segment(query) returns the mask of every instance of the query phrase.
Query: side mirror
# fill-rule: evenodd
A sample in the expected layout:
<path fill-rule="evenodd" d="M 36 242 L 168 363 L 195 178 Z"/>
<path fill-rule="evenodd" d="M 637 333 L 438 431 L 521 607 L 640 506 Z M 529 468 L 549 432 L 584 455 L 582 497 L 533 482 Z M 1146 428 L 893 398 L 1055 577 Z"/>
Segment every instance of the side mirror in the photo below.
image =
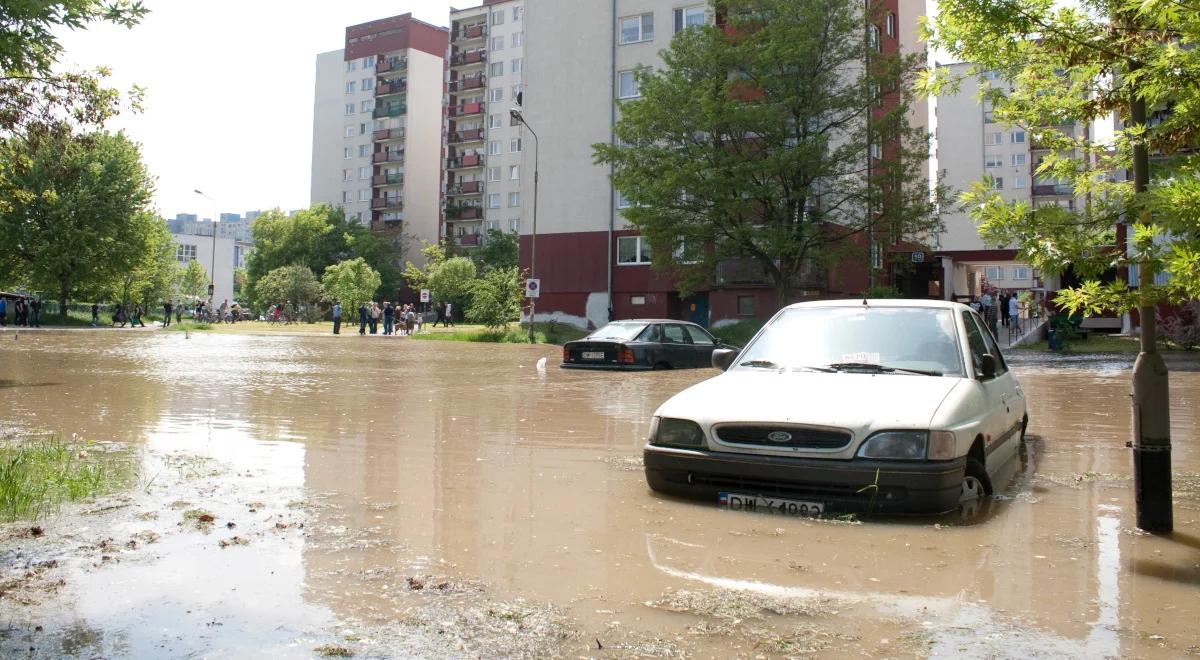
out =
<path fill-rule="evenodd" d="M 996 377 L 997 363 L 995 356 L 988 354 L 983 354 L 981 361 L 981 370 L 984 379 L 990 379 Z"/>
<path fill-rule="evenodd" d="M 740 351 L 726 348 L 718 348 L 713 351 L 711 357 L 711 363 L 713 367 L 722 371 L 726 371 L 733 363 L 736 359 Z"/>

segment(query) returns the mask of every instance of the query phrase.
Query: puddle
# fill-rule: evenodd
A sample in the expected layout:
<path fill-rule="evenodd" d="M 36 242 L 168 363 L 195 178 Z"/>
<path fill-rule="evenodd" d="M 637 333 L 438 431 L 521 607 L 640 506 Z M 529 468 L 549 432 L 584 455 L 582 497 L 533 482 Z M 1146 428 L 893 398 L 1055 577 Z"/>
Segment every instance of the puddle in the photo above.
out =
<path fill-rule="evenodd" d="M 13 527 L 0 531 L 1 605 L 0 655 L 137 657 L 160 656 L 386 657 L 407 656 L 727 657 L 731 656 L 1178 657 L 1200 648 L 1195 622 L 1200 593 L 1200 372 L 1175 372 L 1171 381 L 1177 533 L 1165 539 L 1136 532 L 1130 479 L 1128 365 L 1120 359 L 1012 360 L 1030 400 L 1030 441 L 1009 485 L 975 517 L 852 521 L 794 519 L 741 513 L 649 493 L 641 472 L 641 450 L 650 414 L 665 398 L 714 373 L 708 370 L 622 374 L 535 369 L 538 358 L 556 359 L 556 347 L 470 345 L 397 339 L 105 333 L 82 343 L 72 335 L 23 337 L 0 352 L 0 428 L 51 430 L 129 445 L 143 455 L 137 488 L 38 523 L 45 531 L 36 538 Z"/>

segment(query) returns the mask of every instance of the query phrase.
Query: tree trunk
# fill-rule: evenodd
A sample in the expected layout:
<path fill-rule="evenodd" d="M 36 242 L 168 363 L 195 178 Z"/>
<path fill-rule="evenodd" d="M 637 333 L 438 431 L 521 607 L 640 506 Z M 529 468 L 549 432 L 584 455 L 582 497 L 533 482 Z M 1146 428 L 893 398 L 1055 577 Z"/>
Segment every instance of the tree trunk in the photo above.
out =
<path fill-rule="evenodd" d="M 68 310 L 67 308 L 70 285 L 69 278 L 64 277 L 60 279 L 59 305 L 60 309 L 60 319 L 64 326 L 67 322 L 68 316 Z"/>
<path fill-rule="evenodd" d="M 1170 412 L 1168 393 L 1168 375 L 1165 363 L 1156 346 L 1156 308 L 1143 297 L 1139 307 L 1140 321 L 1140 352 L 1133 368 L 1132 405 L 1134 440 L 1130 444 L 1134 453 L 1134 478 L 1137 527 L 1155 533 L 1170 533 L 1173 528 L 1171 475 Z M 1142 195 L 1148 190 L 1149 174 L 1148 150 L 1144 142 L 1139 140 L 1133 147 L 1134 194 Z M 1144 126 L 1146 122 L 1146 102 L 1137 97 L 1135 90 L 1130 109 L 1130 120 L 1133 125 Z M 1142 262 L 1139 267 L 1139 289 L 1153 288 L 1155 273 L 1152 264 Z"/>

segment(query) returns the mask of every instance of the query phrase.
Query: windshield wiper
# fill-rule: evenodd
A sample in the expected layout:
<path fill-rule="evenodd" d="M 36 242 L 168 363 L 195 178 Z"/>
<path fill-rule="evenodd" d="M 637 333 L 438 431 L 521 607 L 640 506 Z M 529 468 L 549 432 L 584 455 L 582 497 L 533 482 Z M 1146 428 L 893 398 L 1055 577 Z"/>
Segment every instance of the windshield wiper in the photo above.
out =
<path fill-rule="evenodd" d="M 781 366 L 769 360 L 755 359 L 739 363 L 740 366 L 763 368 L 778 368 Z"/>
<path fill-rule="evenodd" d="M 869 371 L 877 373 L 905 373 L 932 376 L 942 376 L 943 372 L 937 371 L 908 369 L 895 367 L 891 367 L 873 363 L 849 362 L 844 363 L 835 363 L 827 365 L 829 369 L 840 371 L 850 371 L 854 370 Z"/>

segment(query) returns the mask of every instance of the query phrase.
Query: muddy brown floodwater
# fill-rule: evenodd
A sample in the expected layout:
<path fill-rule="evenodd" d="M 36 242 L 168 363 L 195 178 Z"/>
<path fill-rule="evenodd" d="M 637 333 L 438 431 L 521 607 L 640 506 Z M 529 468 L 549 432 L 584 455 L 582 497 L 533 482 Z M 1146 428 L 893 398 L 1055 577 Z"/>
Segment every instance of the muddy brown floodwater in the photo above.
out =
<path fill-rule="evenodd" d="M 0 549 L 8 581 L 0 583 L 0 655 L 138 657 L 480 656 L 715 657 L 743 656 L 1170 657 L 1200 653 L 1200 372 L 1171 374 L 1177 532 L 1166 538 L 1135 530 L 1130 461 L 1127 363 L 1017 358 L 1016 370 L 1030 398 L 1030 438 L 1010 482 L 979 516 L 845 522 L 797 519 L 719 510 L 715 505 L 659 497 L 646 490 L 640 453 L 651 413 L 663 400 L 714 372 L 590 373 L 557 369 L 558 348 L 354 338 L 103 333 L 0 335 L 0 421 L 6 429 L 45 429 L 133 446 L 141 468 L 129 490 L 51 517 L 37 539 L 8 525 Z"/>

